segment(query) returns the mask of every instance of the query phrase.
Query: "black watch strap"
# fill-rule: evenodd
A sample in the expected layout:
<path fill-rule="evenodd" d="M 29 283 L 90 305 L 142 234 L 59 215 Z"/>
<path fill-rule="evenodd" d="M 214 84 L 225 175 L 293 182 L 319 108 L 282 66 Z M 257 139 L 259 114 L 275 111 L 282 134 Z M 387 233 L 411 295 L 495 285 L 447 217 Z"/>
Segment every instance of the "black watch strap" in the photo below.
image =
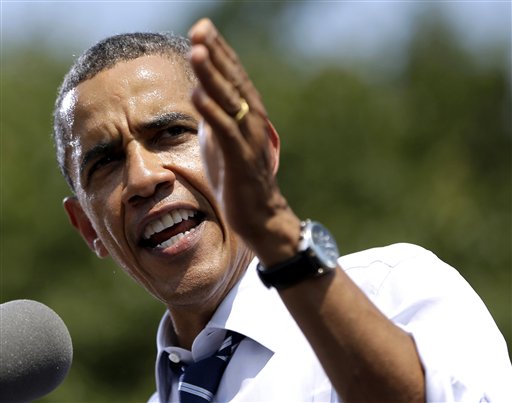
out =
<path fill-rule="evenodd" d="M 307 278 L 319 276 L 330 270 L 319 266 L 317 262 L 309 256 L 307 252 L 301 252 L 285 261 L 267 268 L 263 267 L 259 262 L 257 266 L 257 271 L 261 280 L 268 288 L 273 287 L 279 290 L 287 288 L 298 283 Z"/>

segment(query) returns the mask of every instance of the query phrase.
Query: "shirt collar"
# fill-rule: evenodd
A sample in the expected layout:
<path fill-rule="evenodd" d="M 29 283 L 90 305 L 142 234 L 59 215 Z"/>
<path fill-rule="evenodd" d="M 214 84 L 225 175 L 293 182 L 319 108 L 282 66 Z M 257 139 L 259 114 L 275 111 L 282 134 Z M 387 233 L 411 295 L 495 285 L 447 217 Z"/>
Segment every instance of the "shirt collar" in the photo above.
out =
<path fill-rule="evenodd" d="M 292 322 L 291 326 L 296 326 L 275 289 L 267 289 L 260 280 L 257 274 L 256 266 L 259 261 L 255 258 L 249 265 L 246 271 L 238 283 L 233 287 L 219 306 L 204 330 L 197 336 L 192 349 L 195 356 L 202 356 L 204 352 L 194 351 L 196 347 L 202 345 L 201 340 L 212 335 L 212 332 L 223 331 L 227 329 L 240 333 L 250 338 L 274 352 L 286 341 L 285 336 L 287 332 L 277 329 L 283 329 L 283 323 Z M 168 310 L 164 315 L 160 323 L 157 334 L 157 346 L 159 354 L 165 349 L 175 344 L 176 338 Z M 268 331 L 273 328 L 277 331 Z"/>
<path fill-rule="evenodd" d="M 282 342 L 286 342 L 285 334 L 277 330 L 290 320 L 290 316 L 276 290 L 266 288 L 258 277 L 256 267 L 259 261 L 255 258 L 249 265 L 244 275 L 235 287 L 230 291 L 213 316 L 206 328 L 225 328 L 242 334 L 250 338 L 274 352 L 278 349 Z M 274 332 L 268 329 L 277 329 Z"/>

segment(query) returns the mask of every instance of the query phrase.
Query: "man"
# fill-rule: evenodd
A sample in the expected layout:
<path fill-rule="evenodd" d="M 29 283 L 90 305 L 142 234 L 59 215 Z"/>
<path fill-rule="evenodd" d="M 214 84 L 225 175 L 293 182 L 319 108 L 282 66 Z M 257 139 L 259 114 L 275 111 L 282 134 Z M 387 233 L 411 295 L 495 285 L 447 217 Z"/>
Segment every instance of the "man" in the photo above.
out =
<path fill-rule="evenodd" d="M 59 164 L 75 195 L 63 202 L 70 219 L 91 249 L 100 257 L 111 256 L 123 269 L 168 308 L 158 330 L 157 392 L 151 400 L 165 402 L 200 395 L 220 401 L 498 401 L 508 399 L 506 380 L 512 379 L 512 371 L 504 340 L 480 299 L 457 272 L 420 247 L 402 244 L 363 252 L 338 259 L 335 242 L 323 226 L 298 219 L 274 181 L 279 162 L 279 137 L 267 119 L 262 101 L 235 54 L 209 20 L 201 20 L 190 29 L 191 50 L 180 38 L 147 34 L 124 35 L 106 39 L 87 51 L 69 72 L 60 90 L 55 113 L 55 135 Z M 239 341 L 226 367 L 216 391 L 187 381 L 193 363 L 215 354 L 226 335 Z"/>

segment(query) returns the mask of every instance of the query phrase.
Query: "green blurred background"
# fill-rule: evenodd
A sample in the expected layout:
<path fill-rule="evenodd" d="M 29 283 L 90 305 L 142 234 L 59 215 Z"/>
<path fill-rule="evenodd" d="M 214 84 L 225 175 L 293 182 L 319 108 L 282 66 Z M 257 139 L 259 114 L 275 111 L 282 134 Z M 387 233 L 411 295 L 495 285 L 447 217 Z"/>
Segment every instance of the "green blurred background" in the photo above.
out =
<path fill-rule="evenodd" d="M 390 15 L 414 3 L 369 3 L 354 12 L 355 3 L 308 2 L 207 2 L 139 3 L 89 3 L 75 9 L 77 2 L 29 3 L 21 11 L 2 3 L 1 140 L 1 219 L 0 302 L 24 298 L 39 300 L 56 310 L 68 326 L 74 342 L 74 363 L 64 383 L 41 402 L 144 402 L 154 390 L 155 331 L 164 308 L 142 290 L 109 260 L 98 261 L 68 224 L 60 202 L 68 192 L 57 170 L 50 138 L 52 108 L 57 86 L 75 57 L 96 40 L 115 32 L 123 19 L 123 31 L 140 29 L 185 31 L 199 16 L 210 16 L 236 48 L 262 94 L 271 117 L 283 139 L 280 184 L 299 216 L 312 217 L 329 224 L 345 253 L 402 241 L 421 244 L 458 269 L 483 298 L 508 342 L 512 345 L 511 312 L 511 140 L 510 2 L 482 2 L 482 19 L 492 6 L 496 15 L 505 13 L 503 34 L 475 47 L 469 44 L 466 35 L 478 38 L 478 23 L 460 31 L 438 3 L 423 2 L 403 19 L 393 20 L 401 41 L 391 40 L 368 56 L 361 40 L 370 32 L 376 39 L 382 26 L 374 23 L 353 32 L 345 12 L 363 20 L 373 14 Z M 85 9 L 82 22 L 90 25 L 91 36 L 82 38 L 69 17 Z M 53 25 L 28 18 L 28 13 L 59 13 Z M 463 7 L 475 7 L 475 3 L 456 2 L 450 13 L 464 12 Z M 113 28 L 101 30 L 101 22 L 111 19 Z M 19 28 L 19 40 L 12 40 L 12 26 Z M 152 17 L 145 14 L 151 6 L 159 9 Z M 129 20 L 124 12 L 134 10 Z"/>

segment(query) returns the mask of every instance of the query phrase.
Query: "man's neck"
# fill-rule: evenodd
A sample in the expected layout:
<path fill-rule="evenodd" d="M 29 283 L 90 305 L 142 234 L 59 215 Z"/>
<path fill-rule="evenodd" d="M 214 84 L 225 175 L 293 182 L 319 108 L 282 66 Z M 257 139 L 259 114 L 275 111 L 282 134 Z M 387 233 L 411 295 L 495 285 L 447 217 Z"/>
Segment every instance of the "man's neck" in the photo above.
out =
<path fill-rule="evenodd" d="M 190 350 L 194 341 L 197 336 L 207 325 L 215 313 L 219 306 L 231 290 L 238 282 L 244 274 L 248 266 L 254 257 L 253 252 L 246 248 L 238 257 L 235 262 L 237 269 L 233 271 L 233 275 L 224 284 L 220 284 L 210 297 L 203 298 L 200 303 L 184 306 L 168 305 L 168 308 L 177 340 L 178 345 L 183 348 Z"/>
<path fill-rule="evenodd" d="M 176 310 L 174 309 L 169 311 L 177 339 L 177 344 L 184 349 L 191 350 L 193 342 L 199 333 L 205 328 L 215 311 L 203 312 L 199 315 L 197 311 L 192 312 L 188 311 L 188 313 L 181 310 Z"/>

